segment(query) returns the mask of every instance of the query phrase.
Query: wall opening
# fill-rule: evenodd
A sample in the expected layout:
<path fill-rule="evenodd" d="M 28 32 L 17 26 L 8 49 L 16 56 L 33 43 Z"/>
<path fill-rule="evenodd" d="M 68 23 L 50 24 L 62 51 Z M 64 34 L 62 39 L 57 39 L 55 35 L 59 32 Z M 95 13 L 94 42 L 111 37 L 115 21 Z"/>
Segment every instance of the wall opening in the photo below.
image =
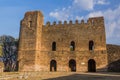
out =
<path fill-rule="evenodd" d="M 32 21 L 29 21 L 29 27 L 32 27 Z"/>
<path fill-rule="evenodd" d="M 90 59 L 88 62 L 88 72 L 96 72 L 96 63 L 94 59 Z"/>
<path fill-rule="evenodd" d="M 91 41 L 89 41 L 89 50 L 94 50 L 94 43 L 91 39 Z"/>
<path fill-rule="evenodd" d="M 76 61 L 72 59 L 69 61 L 69 67 L 72 72 L 76 72 Z"/>
<path fill-rule="evenodd" d="M 51 60 L 50 63 L 50 71 L 57 71 L 57 62 L 55 60 Z"/>
<path fill-rule="evenodd" d="M 75 42 L 73 40 L 70 45 L 70 51 L 75 51 Z"/>
<path fill-rule="evenodd" d="M 56 51 L 56 42 L 53 42 L 52 45 L 52 51 Z"/>

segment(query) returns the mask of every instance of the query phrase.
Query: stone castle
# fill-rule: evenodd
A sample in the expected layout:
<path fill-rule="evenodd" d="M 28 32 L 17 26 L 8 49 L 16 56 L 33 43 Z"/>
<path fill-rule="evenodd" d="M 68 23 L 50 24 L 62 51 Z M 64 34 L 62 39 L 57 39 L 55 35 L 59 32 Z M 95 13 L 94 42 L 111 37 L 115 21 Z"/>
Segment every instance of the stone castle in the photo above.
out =
<path fill-rule="evenodd" d="M 65 20 L 63 24 L 60 20 L 58 23 L 54 22 L 51 25 L 48 21 L 44 26 L 44 18 L 43 14 L 39 11 L 33 11 L 29 12 L 26 12 L 23 20 L 21 20 L 20 29 L 19 47 L 18 52 L 19 71 L 65 71 L 65 72 L 76 71 L 87 72 L 85 71 L 93 72 L 105 68 L 108 63 L 107 60 L 106 40 L 105 32 L 104 19 L 103 17 L 99 17 L 89 18 L 85 23 L 82 19 L 80 23 L 77 19 L 74 23 L 71 21 L 70 20 L 68 24 Z"/>

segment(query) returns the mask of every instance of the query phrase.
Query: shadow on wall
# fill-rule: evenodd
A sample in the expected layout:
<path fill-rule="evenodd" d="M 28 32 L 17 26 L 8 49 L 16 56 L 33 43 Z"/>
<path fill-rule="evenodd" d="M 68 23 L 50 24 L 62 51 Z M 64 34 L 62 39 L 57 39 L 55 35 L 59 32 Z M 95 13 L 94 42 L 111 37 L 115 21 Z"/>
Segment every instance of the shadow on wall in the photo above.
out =
<path fill-rule="evenodd" d="M 120 72 L 120 59 L 118 60 L 113 62 L 108 65 L 108 71 L 111 72 Z"/>
<path fill-rule="evenodd" d="M 120 59 L 117 60 L 110 63 L 105 67 L 98 69 L 97 68 L 97 72 L 120 72 Z"/>
<path fill-rule="evenodd" d="M 111 72 L 120 72 L 120 45 L 117 45 L 107 44 L 107 48 L 108 58 L 108 71 Z"/>
<path fill-rule="evenodd" d="M 120 46 L 118 45 L 107 44 L 106 48 L 107 46 L 108 59 L 108 64 L 109 64 L 120 59 L 120 53 L 119 55 L 120 51 Z"/>
<path fill-rule="evenodd" d="M 54 78 L 44 79 L 45 80 L 119 80 L 120 78 L 120 76 L 115 76 L 117 75 L 114 76 L 113 74 L 109 74 L 97 73 L 87 73 L 83 74 L 76 74 L 65 76 L 58 77 Z"/>

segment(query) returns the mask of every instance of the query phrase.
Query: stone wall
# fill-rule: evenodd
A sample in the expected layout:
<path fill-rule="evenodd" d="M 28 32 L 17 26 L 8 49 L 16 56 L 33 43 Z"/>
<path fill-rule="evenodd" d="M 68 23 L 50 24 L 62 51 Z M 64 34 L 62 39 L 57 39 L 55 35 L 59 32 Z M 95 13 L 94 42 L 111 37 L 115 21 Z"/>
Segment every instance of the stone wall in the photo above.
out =
<path fill-rule="evenodd" d="M 116 45 L 114 45 L 108 44 L 107 46 L 108 60 L 108 71 L 115 72 L 120 72 L 120 46 Z"/>
<path fill-rule="evenodd" d="M 26 12 L 23 20 L 21 20 L 20 34 L 19 39 L 19 48 L 18 53 L 19 69 L 21 71 L 34 71 L 35 69 L 36 59 L 37 53 L 36 55 L 36 50 L 39 50 L 41 45 L 41 38 L 39 32 L 40 34 L 41 32 L 41 25 L 43 24 L 42 20 L 43 21 L 42 13 L 38 12 L 40 11 L 36 11 L 34 12 Z M 39 33 L 39 36 L 36 35 L 38 35 Z"/>
<path fill-rule="evenodd" d="M 70 44 L 73 40 L 75 43 L 76 49 L 74 50 L 83 51 L 90 49 L 88 48 L 89 42 L 90 40 L 94 41 L 94 50 L 106 50 L 106 44 L 105 44 L 106 42 L 105 35 L 104 22 L 103 17 L 97 17 L 99 18 L 95 17 L 97 18 L 92 18 L 88 19 L 88 22 L 86 23 L 77 23 L 73 24 L 69 22 L 67 25 L 67 23 L 61 24 L 57 24 L 46 26 L 48 25 L 43 26 L 42 29 L 42 50 L 47 51 L 51 51 L 51 46 L 52 42 L 56 42 L 57 44 L 57 51 L 61 51 L 61 50 L 65 51 L 69 51 L 70 49 Z M 92 20 L 93 22 L 93 23 L 91 22 Z"/>
<path fill-rule="evenodd" d="M 43 16 L 41 12 L 37 11 L 32 11 L 34 12 L 27 12 L 24 17 L 24 18 L 21 22 L 20 38 L 19 43 L 18 59 L 19 63 L 19 71 L 50 71 L 50 64 L 53 59 L 56 63 L 57 72 L 58 71 L 71 71 L 69 65 L 71 64 L 69 63 L 72 59 L 73 60 L 72 64 L 73 66 L 73 61 L 76 68 L 76 71 L 88 71 L 88 62 L 91 58 L 92 59 L 95 61 L 96 69 L 100 69 L 106 67 L 107 63 L 106 41 L 105 34 L 104 19 L 103 17 L 99 17 L 89 18 L 87 22 L 85 23 L 82 19 L 80 23 L 77 19 L 74 24 L 71 20 L 68 24 L 65 20 L 63 24 L 62 25 L 61 20 L 57 25 L 55 21 L 52 25 L 49 21 L 46 25 L 43 25 Z M 89 50 L 89 45 L 91 40 L 93 43 L 92 50 Z M 55 48 L 56 48 L 53 52 L 52 47 L 52 45 L 54 41 L 56 45 Z M 71 42 L 74 42 L 74 50 L 71 51 Z"/>
<path fill-rule="evenodd" d="M 118 45 L 107 44 L 107 48 L 108 58 L 108 64 L 118 60 L 120 59 L 120 46 Z"/>

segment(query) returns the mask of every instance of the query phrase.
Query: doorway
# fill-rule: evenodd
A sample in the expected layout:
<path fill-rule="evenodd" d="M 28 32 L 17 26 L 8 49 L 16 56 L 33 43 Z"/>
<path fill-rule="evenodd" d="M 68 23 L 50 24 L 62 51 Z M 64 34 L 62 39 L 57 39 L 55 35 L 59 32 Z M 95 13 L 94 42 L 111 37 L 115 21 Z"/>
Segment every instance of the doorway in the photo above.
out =
<path fill-rule="evenodd" d="M 96 63 L 94 59 L 90 59 L 88 62 L 88 72 L 96 72 Z"/>
<path fill-rule="evenodd" d="M 51 60 L 50 63 L 50 71 L 57 71 L 57 62 L 55 60 Z"/>
<path fill-rule="evenodd" d="M 76 61 L 73 59 L 72 58 L 69 62 L 69 67 L 71 71 L 72 72 L 76 72 Z"/>

